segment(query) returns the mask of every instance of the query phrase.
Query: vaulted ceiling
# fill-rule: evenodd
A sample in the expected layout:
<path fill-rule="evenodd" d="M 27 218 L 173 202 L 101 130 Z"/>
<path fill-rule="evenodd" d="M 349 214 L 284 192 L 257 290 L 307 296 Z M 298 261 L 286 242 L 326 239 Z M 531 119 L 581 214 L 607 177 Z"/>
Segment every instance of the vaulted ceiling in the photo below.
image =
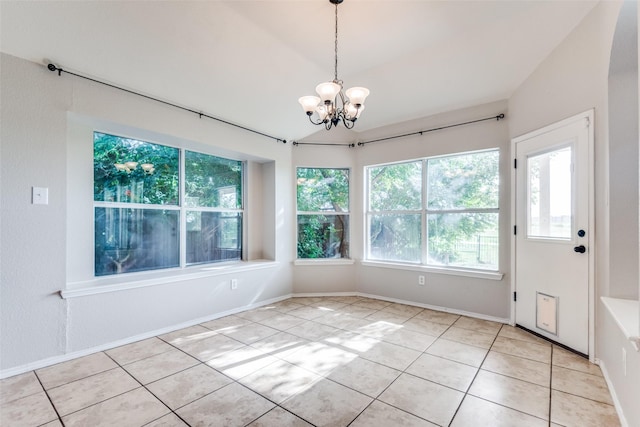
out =
<path fill-rule="evenodd" d="M 50 61 L 67 70 L 80 73 L 194 109 L 286 139 L 300 139 L 319 130 L 308 122 L 297 100 L 300 96 L 313 94 L 317 83 L 333 80 L 334 52 L 334 7 L 328 0 L 190 1 L 0 1 L 1 51 L 42 64 Z M 446 111 L 507 98 L 594 7 L 596 1 L 493 1 L 345 0 L 339 7 L 339 54 L 338 75 L 346 86 L 366 86 L 372 91 L 356 130 L 360 131 Z"/>

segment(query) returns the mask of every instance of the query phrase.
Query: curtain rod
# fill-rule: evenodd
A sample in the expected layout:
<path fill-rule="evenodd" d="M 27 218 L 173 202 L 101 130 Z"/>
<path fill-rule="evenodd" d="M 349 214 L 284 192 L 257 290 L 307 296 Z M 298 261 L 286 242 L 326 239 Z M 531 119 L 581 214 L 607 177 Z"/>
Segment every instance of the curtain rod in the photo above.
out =
<path fill-rule="evenodd" d="M 151 100 L 198 115 L 201 118 L 205 117 L 237 128 L 263 136 L 285 144 L 288 142 L 284 139 L 280 138 L 240 125 L 188 108 L 150 96 L 108 83 L 82 75 L 65 70 L 51 63 L 46 66 L 52 72 L 57 71 L 59 77 L 64 71 L 64 73 L 116 89 L 145 98 Z"/>
<path fill-rule="evenodd" d="M 414 135 L 421 135 L 425 133 L 446 129 L 461 126 L 490 120 L 494 120 L 498 121 L 505 118 L 505 114 L 503 113 L 496 116 L 485 118 L 464 122 L 433 128 L 400 135 L 393 136 L 371 140 L 357 143 L 358 146 L 363 146 L 372 143 L 385 141 L 393 139 L 401 138 Z"/>
<path fill-rule="evenodd" d="M 355 143 L 343 144 L 345 143 L 319 143 L 305 142 L 301 142 L 293 141 L 292 145 L 296 146 L 303 145 L 307 145 L 328 146 L 343 146 L 351 148 L 355 147 Z"/>
<path fill-rule="evenodd" d="M 505 113 L 500 114 L 495 116 L 464 122 L 429 129 L 388 137 L 355 143 L 344 144 L 334 143 L 303 143 L 294 141 L 293 146 L 306 145 L 333 146 L 342 146 L 352 148 L 356 146 L 361 147 L 371 143 L 386 141 L 393 139 L 401 138 L 414 135 L 421 135 L 425 133 L 461 126 L 490 120 L 494 120 L 498 121 L 505 118 Z"/>

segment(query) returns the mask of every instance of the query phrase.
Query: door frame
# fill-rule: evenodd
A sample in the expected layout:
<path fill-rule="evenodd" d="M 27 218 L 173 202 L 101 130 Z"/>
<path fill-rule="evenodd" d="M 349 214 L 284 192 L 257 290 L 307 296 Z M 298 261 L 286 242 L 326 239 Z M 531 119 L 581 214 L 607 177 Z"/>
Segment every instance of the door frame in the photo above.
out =
<path fill-rule="evenodd" d="M 588 127 L 588 218 L 589 233 L 587 237 L 588 273 L 588 353 L 590 362 L 595 363 L 595 233 L 595 170 L 594 153 L 595 149 L 594 142 L 594 108 L 511 139 L 510 153 L 512 161 L 511 172 L 511 231 L 516 224 L 516 205 L 517 187 L 515 161 L 516 151 L 516 144 L 525 140 L 544 134 L 580 120 L 585 120 Z M 511 307 L 510 314 L 510 324 L 514 327 L 516 319 L 516 305 L 512 298 L 517 290 L 516 283 L 516 236 L 512 230 L 511 235 L 510 264 L 511 286 L 510 303 Z M 522 233 L 524 225 L 519 225 Z M 523 167 L 522 161 L 520 167 Z"/>

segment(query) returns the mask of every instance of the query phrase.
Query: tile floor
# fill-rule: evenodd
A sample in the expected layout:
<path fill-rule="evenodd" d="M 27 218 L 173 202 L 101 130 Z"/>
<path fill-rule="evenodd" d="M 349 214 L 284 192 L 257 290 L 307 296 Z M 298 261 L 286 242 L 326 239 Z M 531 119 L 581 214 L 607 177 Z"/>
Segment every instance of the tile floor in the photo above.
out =
<path fill-rule="evenodd" d="M 474 426 L 616 426 L 620 424 L 600 369 L 577 356 L 516 328 L 492 322 L 372 299 L 345 297 L 296 298 L 248 311 L 2 380 L 0 390 L 0 425 L 5 426 L 253 426 Z"/>

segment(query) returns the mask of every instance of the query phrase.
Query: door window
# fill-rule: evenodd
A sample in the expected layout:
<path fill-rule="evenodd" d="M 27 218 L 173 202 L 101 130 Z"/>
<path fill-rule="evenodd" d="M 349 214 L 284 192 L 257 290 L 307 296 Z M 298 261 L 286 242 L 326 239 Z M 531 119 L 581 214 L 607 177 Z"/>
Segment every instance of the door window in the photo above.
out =
<path fill-rule="evenodd" d="M 572 189 L 572 149 L 570 145 L 561 148 L 527 157 L 528 206 L 527 213 L 528 238 L 545 238 L 569 240 L 572 235 L 572 202 L 573 198 Z"/>

